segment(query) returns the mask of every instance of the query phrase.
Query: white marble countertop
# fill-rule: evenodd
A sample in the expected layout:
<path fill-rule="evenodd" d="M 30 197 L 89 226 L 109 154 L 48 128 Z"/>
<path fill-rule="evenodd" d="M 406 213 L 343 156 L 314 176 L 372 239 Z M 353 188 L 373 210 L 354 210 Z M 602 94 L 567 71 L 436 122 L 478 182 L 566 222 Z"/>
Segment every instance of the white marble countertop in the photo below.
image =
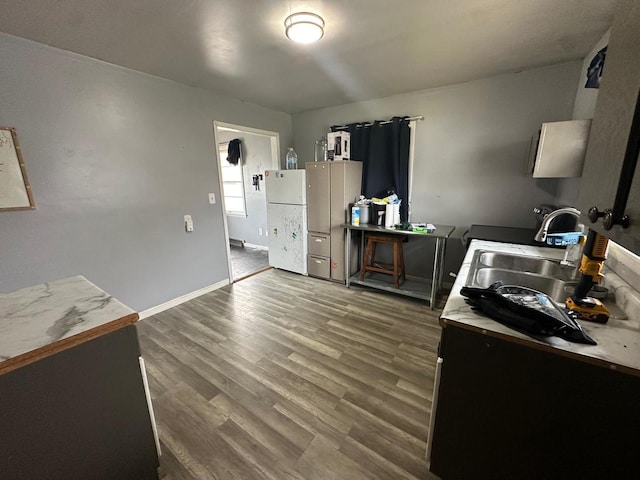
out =
<path fill-rule="evenodd" d="M 0 294 L 0 374 L 10 371 L 52 354 L 136 321 L 138 314 L 115 299 L 82 276 L 76 276 L 18 290 L 7 294 Z"/>
<path fill-rule="evenodd" d="M 602 365 L 612 369 L 640 375 L 640 316 L 633 311 L 625 309 L 630 318 L 624 320 L 611 318 L 607 324 L 600 324 L 584 321 L 580 322 L 584 329 L 598 344 L 593 346 L 569 342 L 557 337 L 531 337 L 501 324 L 480 313 L 474 313 L 459 291 L 466 283 L 473 256 L 476 250 L 485 250 L 557 259 L 562 259 L 564 254 L 563 250 L 540 247 L 474 240 L 471 244 L 441 315 L 441 322 L 444 328 L 450 324 L 473 330 L 555 353 L 570 356 L 580 360 Z M 618 293 L 624 293 L 624 288 L 619 292 L 616 288 L 616 275 L 610 272 L 607 276 L 609 286 Z M 629 297 L 624 297 L 623 301 L 629 303 Z"/>

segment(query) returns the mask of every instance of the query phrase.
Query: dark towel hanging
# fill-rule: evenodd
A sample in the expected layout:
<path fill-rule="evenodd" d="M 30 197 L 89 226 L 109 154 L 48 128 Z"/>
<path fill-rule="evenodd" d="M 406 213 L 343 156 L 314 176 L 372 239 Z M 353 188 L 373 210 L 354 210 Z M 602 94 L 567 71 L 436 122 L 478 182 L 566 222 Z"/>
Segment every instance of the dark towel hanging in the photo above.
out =
<path fill-rule="evenodd" d="M 234 165 L 238 164 L 241 158 L 241 139 L 234 139 L 229 141 L 228 145 L 227 160 L 230 164 Z"/>

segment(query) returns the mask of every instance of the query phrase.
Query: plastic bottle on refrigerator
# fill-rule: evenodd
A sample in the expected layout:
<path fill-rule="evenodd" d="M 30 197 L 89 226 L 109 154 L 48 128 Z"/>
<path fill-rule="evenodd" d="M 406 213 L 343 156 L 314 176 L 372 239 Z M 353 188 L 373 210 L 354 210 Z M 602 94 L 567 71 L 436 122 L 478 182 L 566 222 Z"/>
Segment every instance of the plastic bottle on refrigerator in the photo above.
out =
<path fill-rule="evenodd" d="M 287 170 L 292 169 L 297 169 L 298 162 L 297 155 L 293 148 L 289 146 L 286 156 L 286 168 Z"/>
<path fill-rule="evenodd" d="M 327 141 L 326 137 L 322 137 L 315 142 L 315 146 L 314 159 L 315 162 L 323 161 L 327 161 L 328 157 L 328 150 Z"/>

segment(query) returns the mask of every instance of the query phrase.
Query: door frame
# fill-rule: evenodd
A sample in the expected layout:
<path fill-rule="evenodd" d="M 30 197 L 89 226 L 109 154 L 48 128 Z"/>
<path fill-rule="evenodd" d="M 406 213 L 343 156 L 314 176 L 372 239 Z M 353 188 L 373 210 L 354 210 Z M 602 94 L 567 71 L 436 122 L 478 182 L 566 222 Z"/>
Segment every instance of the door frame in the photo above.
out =
<path fill-rule="evenodd" d="M 280 143 L 279 132 L 271 131 L 214 120 L 213 125 L 215 148 L 215 154 L 218 176 L 218 181 L 220 204 L 222 208 L 222 212 L 225 244 L 226 249 L 229 284 L 233 283 L 233 274 L 230 249 L 230 241 L 224 196 L 222 174 L 221 160 L 219 152 L 219 144 L 218 133 L 219 129 L 224 130 L 264 136 L 270 138 L 271 152 L 271 168 L 276 169 L 280 169 Z"/>

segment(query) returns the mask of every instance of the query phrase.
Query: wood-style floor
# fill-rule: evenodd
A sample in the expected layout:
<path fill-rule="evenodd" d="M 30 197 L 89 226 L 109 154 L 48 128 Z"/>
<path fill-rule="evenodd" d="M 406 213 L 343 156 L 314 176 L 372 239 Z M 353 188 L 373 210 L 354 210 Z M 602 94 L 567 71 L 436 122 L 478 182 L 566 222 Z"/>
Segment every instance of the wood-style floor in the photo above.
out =
<path fill-rule="evenodd" d="M 268 256 L 268 252 L 269 251 L 247 246 L 242 246 L 230 245 L 230 250 L 233 280 L 237 281 L 247 276 L 268 268 L 269 264 Z"/>
<path fill-rule="evenodd" d="M 263 479 L 282 480 L 433 479 L 424 459 L 431 404 L 437 344 L 439 339 L 438 312 L 431 311 L 423 302 L 360 288 L 351 288 L 278 270 L 269 270 L 138 322 L 142 352 L 145 359 L 163 454 L 161 458 L 161 479 Z"/>

